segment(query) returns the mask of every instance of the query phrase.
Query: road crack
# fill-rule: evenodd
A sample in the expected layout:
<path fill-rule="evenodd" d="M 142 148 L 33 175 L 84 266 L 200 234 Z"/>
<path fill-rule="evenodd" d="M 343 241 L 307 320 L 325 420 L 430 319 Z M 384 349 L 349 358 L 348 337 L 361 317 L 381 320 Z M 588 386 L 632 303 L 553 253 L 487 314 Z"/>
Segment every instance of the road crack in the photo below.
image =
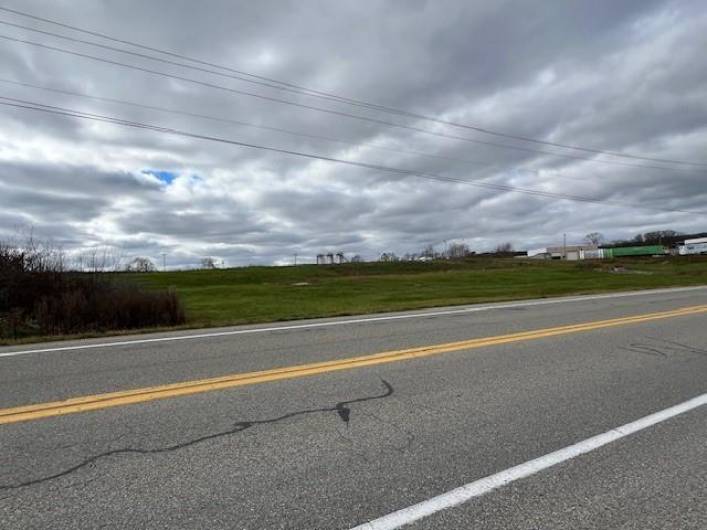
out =
<path fill-rule="evenodd" d="M 623 350 L 641 354 L 655 357 L 668 358 L 669 356 L 678 355 L 689 356 L 693 355 L 700 356 L 707 356 L 707 350 L 676 341 L 654 338 L 649 337 L 650 343 L 632 343 L 625 347 L 622 347 Z"/>
<path fill-rule="evenodd" d="M 352 399 L 338 402 L 332 406 L 294 411 L 277 417 L 261 420 L 254 420 L 238 421 L 229 429 L 202 436 L 183 442 L 164 447 L 147 449 L 128 447 L 106 451 L 88 458 L 75 465 L 53 474 L 17 483 L 0 485 L 0 492 L 9 491 L 40 484 L 65 477 L 85 468 L 92 467 L 99 461 L 114 456 L 137 455 L 149 455 L 169 453 L 200 444 L 207 441 L 239 434 L 253 427 L 278 423 L 293 418 L 315 414 L 329 413 L 334 412 L 343 423 L 348 427 L 351 420 L 351 405 L 377 400 L 385 399 L 393 395 L 395 389 L 386 380 L 380 379 L 386 390 L 380 394 Z M 1 501 L 10 497 L 0 497 Z"/>

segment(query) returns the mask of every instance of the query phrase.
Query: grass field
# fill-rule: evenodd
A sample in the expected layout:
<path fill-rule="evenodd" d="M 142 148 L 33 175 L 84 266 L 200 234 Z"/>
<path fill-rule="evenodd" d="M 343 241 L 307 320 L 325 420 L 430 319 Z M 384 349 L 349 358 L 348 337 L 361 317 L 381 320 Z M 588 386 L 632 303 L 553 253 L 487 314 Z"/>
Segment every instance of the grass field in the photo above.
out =
<path fill-rule="evenodd" d="M 605 262 L 569 262 L 479 258 L 463 261 L 416 263 L 369 263 L 323 266 L 306 265 L 294 267 L 253 267 L 217 270 L 118 275 L 156 288 L 174 287 L 186 306 L 189 325 L 201 327 L 359 314 L 483 302 L 636 289 L 707 284 L 707 257 L 690 257 L 630 259 Z M 615 267 L 626 269 L 616 272 Z"/>

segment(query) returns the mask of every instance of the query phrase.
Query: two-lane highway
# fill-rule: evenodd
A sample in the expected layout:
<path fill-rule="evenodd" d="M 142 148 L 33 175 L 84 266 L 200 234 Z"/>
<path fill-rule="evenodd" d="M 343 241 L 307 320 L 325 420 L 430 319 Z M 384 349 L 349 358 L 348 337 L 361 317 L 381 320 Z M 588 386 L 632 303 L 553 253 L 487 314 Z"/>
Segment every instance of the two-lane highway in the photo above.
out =
<path fill-rule="evenodd" d="M 703 528 L 707 517 L 707 410 L 707 288 L 692 288 L 506 303 L 362 317 L 0 348 L 0 528 L 318 528 L 414 528 Z M 460 486 L 478 494 L 447 502 Z M 528 474 L 512 471 L 534 461 Z"/>

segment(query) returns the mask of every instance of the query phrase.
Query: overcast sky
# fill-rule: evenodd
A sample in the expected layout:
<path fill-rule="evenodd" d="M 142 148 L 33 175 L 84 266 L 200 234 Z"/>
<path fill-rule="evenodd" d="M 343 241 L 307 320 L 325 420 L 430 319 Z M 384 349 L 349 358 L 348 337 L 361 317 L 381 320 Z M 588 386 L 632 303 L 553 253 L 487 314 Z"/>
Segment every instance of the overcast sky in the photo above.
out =
<path fill-rule="evenodd" d="M 0 83 L 0 96 L 18 98 L 250 143 L 460 179 L 600 199 L 602 204 L 584 203 L 370 169 L 0 106 L 0 240 L 24 227 L 71 250 L 108 246 L 119 248 L 125 257 L 147 256 L 160 263 L 164 251 L 171 266 L 193 267 L 206 255 L 230 265 L 289 263 L 296 252 L 302 261 L 313 261 L 316 253 L 340 251 L 372 259 L 386 250 L 402 254 L 447 241 L 464 241 L 477 251 L 508 241 L 521 250 L 561 242 L 564 232 L 571 243 L 596 230 L 613 239 L 656 229 L 707 231 L 707 215 L 664 210 L 707 211 L 707 166 L 680 165 L 599 155 L 485 135 L 476 131 L 348 105 L 102 49 L 0 24 L 0 35 L 39 42 L 221 86 L 375 119 L 367 121 L 266 100 L 0 39 L 2 79 L 214 117 L 209 119 Z M 707 7 L 702 0 L 503 1 L 441 0 L 320 1 L 62 0 L 6 0 L 1 5 L 254 74 L 444 120 L 548 141 L 662 159 L 707 163 Z M 115 46 L 129 47 L 0 11 L 0 20 Z M 456 139 L 451 136 L 515 147 L 510 148 Z"/>

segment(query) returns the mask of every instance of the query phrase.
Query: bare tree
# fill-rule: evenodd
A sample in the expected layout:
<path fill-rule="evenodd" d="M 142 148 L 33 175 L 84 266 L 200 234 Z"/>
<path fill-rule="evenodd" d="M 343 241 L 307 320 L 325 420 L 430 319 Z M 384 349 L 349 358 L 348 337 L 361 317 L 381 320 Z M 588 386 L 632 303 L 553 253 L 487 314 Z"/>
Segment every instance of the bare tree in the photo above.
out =
<path fill-rule="evenodd" d="M 461 259 L 466 257 L 471 254 L 470 248 L 466 244 L 462 243 L 452 243 L 447 250 L 447 256 L 451 259 Z"/>
<path fill-rule="evenodd" d="M 43 272 L 47 271 L 58 272 L 64 271 L 66 266 L 66 255 L 62 248 L 51 241 L 40 241 L 34 237 L 34 231 L 32 227 L 18 232 L 18 239 L 8 245 L 15 249 L 19 254 L 23 256 L 24 264 L 24 268 L 29 272 Z"/>
<path fill-rule="evenodd" d="M 654 244 L 662 244 L 665 239 L 673 238 L 681 234 L 677 231 L 671 230 L 658 230 L 660 231 L 655 231 L 637 235 L 635 239 L 636 241 L 645 243 Z"/>
<path fill-rule="evenodd" d="M 217 262 L 215 258 L 211 257 L 204 257 L 206 258 L 202 258 L 200 264 L 202 269 L 212 270 L 217 268 Z"/>
<path fill-rule="evenodd" d="M 424 248 L 420 254 L 422 257 L 429 258 L 434 258 L 435 256 L 434 246 L 430 244 Z"/>
<path fill-rule="evenodd" d="M 379 261 L 384 262 L 395 262 L 400 261 L 398 257 L 395 253 L 391 252 L 386 252 L 380 255 Z"/>
<path fill-rule="evenodd" d="M 126 265 L 125 270 L 129 272 L 154 272 L 156 268 L 153 262 L 149 258 L 143 257 L 136 257 L 130 262 Z"/>
<path fill-rule="evenodd" d="M 351 263 L 359 263 L 363 261 L 362 257 L 358 254 L 355 254 L 350 260 Z"/>
<path fill-rule="evenodd" d="M 117 271 L 121 270 L 124 258 L 123 249 L 119 247 L 106 247 L 105 259 L 104 260 L 105 266 L 105 270 L 117 272 Z"/>
<path fill-rule="evenodd" d="M 496 253 L 499 254 L 508 254 L 513 252 L 513 247 L 511 243 L 509 242 L 505 242 L 507 243 L 499 244 L 496 248 Z"/>
<path fill-rule="evenodd" d="M 122 258 L 122 254 L 120 250 L 114 247 L 106 246 L 101 247 L 94 247 L 87 251 L 81 253 L 74 258 L 74 266 L 77 270 L 95 273 L 121 270 Z"/>
<path fill-rule="evenodd" d="M 604 234 L 602 234 L 598 232 L 592 232 L 588 234 L 587 234 L 584 239 L 589 243 L 597 246 L 601 244 L 604 240 L 605 239 L 603 235 Z"/>

